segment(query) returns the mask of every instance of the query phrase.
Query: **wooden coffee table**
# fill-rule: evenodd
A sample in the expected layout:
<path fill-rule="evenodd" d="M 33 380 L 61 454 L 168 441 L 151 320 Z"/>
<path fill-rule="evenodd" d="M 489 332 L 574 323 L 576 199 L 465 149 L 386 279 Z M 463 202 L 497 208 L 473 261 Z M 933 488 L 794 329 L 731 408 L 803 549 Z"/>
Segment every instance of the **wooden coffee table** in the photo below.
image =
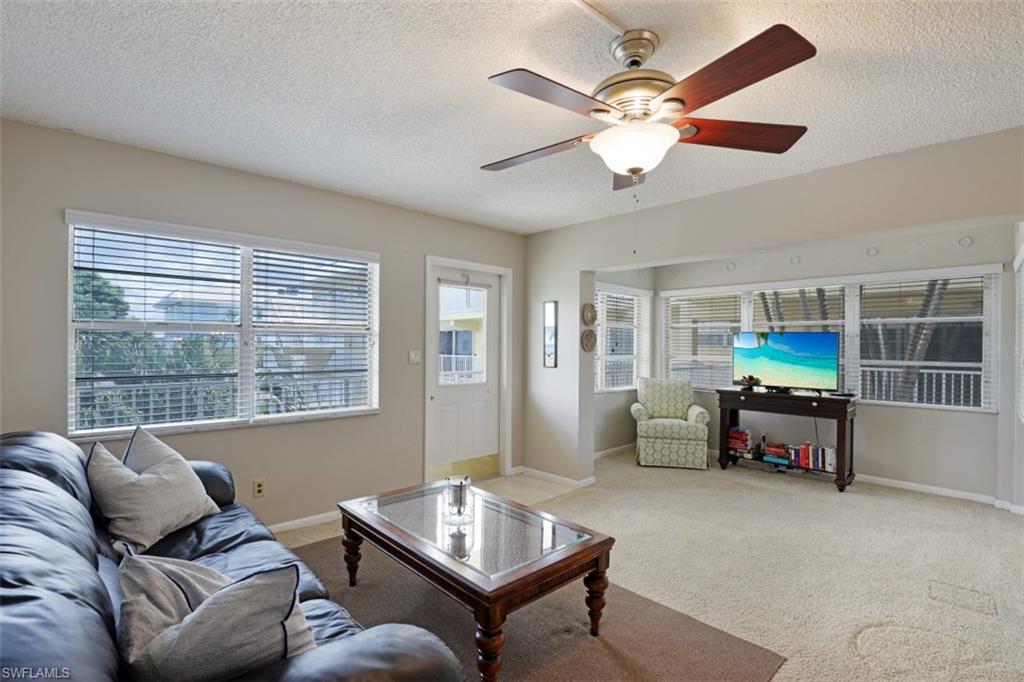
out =
<path fill-rule="evenodd" d="M 360 544 L 366 539 L 475 613 L 476 624 L 477 666 L 482 680 L 497 680 L 504 638 L 501 627 L 509 613 L 583 576 L 591 635 L 597 636 L 608 583 L 606 574 L 613 538 L 473 487 L 473 523 L 459 525 L 444 522 L 443 482 L 407 488 L 339 503 L 344 529 L 343 542 L 350 586 L 355 586 L 360 556 Z"/>

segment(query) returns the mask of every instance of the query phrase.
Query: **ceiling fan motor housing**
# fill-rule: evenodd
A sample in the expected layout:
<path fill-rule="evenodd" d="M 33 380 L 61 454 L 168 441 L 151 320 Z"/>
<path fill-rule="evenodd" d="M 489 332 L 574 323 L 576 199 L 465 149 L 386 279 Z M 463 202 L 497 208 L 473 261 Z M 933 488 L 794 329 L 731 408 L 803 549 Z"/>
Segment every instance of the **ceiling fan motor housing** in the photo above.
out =
<path fill-rule="evenodd" d="M 612 57 L 628 69 L 636 69 L 640 67 L 653 55 L 659 44 L 659 36 L 654 32 L 647 29 L 632 29 L 627 31 L 613 40 L 610 46 Z"/>
<path fill-rule="evenodd" d="M 631 29 L 614 39 L 610 46 L 612 56 L 628 70 L 610 76 L 597 85 L 592 94 L 593 97 L 614 107 L 625 113 L 628 118 L 644 117 L 650 114 L 650 101 L 659 94 L 677 83 L 671 75 L 662 71 L 640 68 L 655 52 L 659 44 L 659 36 L 649 29 Z"/>
<path fill-rule="evenodd" d="M 597 85 L 592 94 L 593 97 L 620 110 L 628 116 L 640 117 L 648 114 L 651 100 L 676 83 L 672 76 L 662 71 L 650 69 L 633 69 L 614 74 Z"/>

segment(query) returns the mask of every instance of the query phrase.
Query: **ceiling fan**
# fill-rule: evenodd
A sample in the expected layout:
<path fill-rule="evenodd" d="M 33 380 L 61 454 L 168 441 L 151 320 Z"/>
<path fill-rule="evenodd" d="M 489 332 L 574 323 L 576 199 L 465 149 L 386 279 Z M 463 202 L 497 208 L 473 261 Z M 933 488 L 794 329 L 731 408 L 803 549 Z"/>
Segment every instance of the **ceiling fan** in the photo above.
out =
<path fill-rule="evenodd" d="M 693 111 L 815 56 L 816 48 L 790 27 L 779 23 L 678 82 L 665 72 L 640 68 L 659 46 L 658 34 L 646 29 L 630 29 L 611 42 L 611 55 L 627 69 L 600 82 L 589 96 L 528 70 L 514 69 L 489 77 L 490 82 L 611 125 L 597 134 L 585 134 L 486 165 L 481 169 L 497 171 L 577 147 L 585 141 L 615 174 L 612 189 L 619 190 L 643 182 L 645 174 L 658 165 L 675 142 L 690 143 L 780 154 L 788 150 L 808 129 L 803 126 L 692 118 Z"/>

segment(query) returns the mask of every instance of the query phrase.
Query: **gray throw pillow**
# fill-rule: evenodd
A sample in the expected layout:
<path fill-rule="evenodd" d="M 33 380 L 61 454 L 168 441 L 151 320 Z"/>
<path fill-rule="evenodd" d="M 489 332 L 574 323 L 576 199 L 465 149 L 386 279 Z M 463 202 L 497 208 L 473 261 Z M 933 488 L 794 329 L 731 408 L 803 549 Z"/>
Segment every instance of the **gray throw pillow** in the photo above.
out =
<path fill-rule="evenodd" d="M 170 533 L 191 524 L 205 516 L 218 513 L 220 508 L 206 493 L 203 484 L 185 459 L 139 426 L 134 433 L 125 452 L 123 464 L 100 443 L 94 443 L 87 464 L 87 475 L 91 489 L 101 512 L 108 521 L 108 530 L 119 552 L 126 545 L 136 552 L 142 552 Z"/>
<path fill-rule="evenodd" d="M 315 648 L 314 636 L 298 602 L 298 566 L 291 565 L 258 573 L 234 582 L 214 569 L 188 561 L 158 557 L 136 556 L 128 552 L 120 566 L 120 579 L 124 597 L 118 629 L 118 647 L 134 678 L 144 680 L 221 680 L 233 677 Z"/>

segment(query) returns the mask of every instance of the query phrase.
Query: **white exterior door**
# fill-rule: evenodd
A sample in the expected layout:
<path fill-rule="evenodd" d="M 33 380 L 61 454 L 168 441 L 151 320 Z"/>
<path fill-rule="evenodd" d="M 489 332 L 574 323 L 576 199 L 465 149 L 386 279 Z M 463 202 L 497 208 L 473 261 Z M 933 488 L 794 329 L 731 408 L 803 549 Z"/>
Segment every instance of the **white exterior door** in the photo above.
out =
<path fill-rule="evenodd" d="M 427 376 L 426 443 L 426 470 L 452 462 L 499 453 L 499 388 L 500 324 L 500 278 L 493 274 L 437 267 L 433 267 L 427 294 L 426 316 L 428 328 L 425 358 Z"/>

